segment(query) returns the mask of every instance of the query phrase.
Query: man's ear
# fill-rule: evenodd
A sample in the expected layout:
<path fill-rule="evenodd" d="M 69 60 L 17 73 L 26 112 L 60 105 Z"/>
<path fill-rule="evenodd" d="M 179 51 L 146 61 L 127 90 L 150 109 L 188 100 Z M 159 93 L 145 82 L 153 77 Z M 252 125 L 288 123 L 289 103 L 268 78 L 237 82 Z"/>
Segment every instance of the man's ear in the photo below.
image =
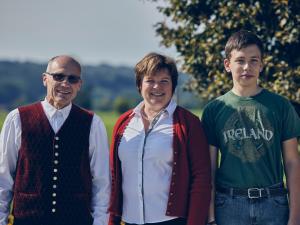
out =
<path fill-rule="evenodd" d="M 79 92 L 83 83 L 83 81 L 81 79 L 79 82 L 78 90 Z"/>
<path fill-rule="evenodd" d="M 44 72 L 42 77 L 43 83 L 43 84 L 46 88 L 47 86 L 47 77 L 45 73 Z"/>
<path fill-rule="evenodd" d="M 224 67 L 227 72 L 230 72 L 231 71 L 229 66 L 230 64 L 230 60 L 228 59 L 224 59 Z"/>

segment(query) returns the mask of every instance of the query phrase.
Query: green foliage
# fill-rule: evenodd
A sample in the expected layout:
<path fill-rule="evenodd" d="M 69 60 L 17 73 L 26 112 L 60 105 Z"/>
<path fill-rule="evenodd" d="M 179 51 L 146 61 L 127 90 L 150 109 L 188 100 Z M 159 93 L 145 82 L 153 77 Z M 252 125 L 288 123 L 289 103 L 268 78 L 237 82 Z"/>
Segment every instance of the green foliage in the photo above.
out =
<path fill-rule="evenodd" d="M 114 111 L 118 112 L 119 114 L 123 113 L 127 111 L 131 108 L 133 107 L 133 102 L 131 101 L 127 98 L 120 96 L 116 98 L 113 104 L 113 107 Z"/>
<path fill-rule="evenodd" d="M 137 91 L 136 91 L 133 68 L 124 66 L 116 67 L 103 64 L 96 66 L 82 66 L 83 85 L 75 101 L 76 103 L 85 108 L 97 110 L 112 110 L 113 106 L 112 102 L 119 95 L 128 97 L 134 101 L 140 97 Z M 0 107 L 10 110 L 21 105 L 27 104 L 44 99 L 46 92 L 46 90 L 42 83 L 42 74 L 46 68 L 46 64 L 14 62 L 8 61 L 0 61 Z"/>
<path fill-rule="evenodd" d="M 75 103 L 85 108 L 95 110 L 110 111 L 114 109 L 114 102 L 119 97 L 125 98 L 130 103 L 129 106 L 132 107 L 138 103 L 141 99 L 140 94 L 139 94 L 135 85 L 135 78 L 133 68 L 121 66 L 119 67 L 104 64 L 96 66 L 83 66 L 82 70 L 83 84 L 79 93 L 75 100 Z M 21 105 L 27 104 L 41 100 L 45 98 L 46 90 L 42 83 L 42 74 L 46 67 L 45 64 L 13 62 L 5 61 L 0 61 L 0 107 L 9 110 L 17 107 Z M 190 92 L 183 92 L 181 87 L 186 81 L 187 76 L 180 74 L 176 95 L 179 104 L 188 108 L 199 107 L 202 103 L 195 98 Z"/>
<path fill-rule="evenodd" d="M 175 46 L 182 62 L 182 68 L 184 72 L 192 76 L 188 84 L 187 88 L 195 92 L 205 99 L 211 99 L 228 91 L 232 86 L 231 77 L 227 74 L 223 68 L 224 50 L 225 44 L 230 35 L 234 32 L 241 29 L 246 29 L 255 32 L 264 42 L 265 52 L 264 65 L 264 69 L 260 76 L 261 85 L 268 89 L 285 96 L 294 101 L 300 102 L 300 57 L 299 53 L 300 45 L 300 2 L 297 0 L 273 0 L 269 1 L 259 0 L 238 0 L 238 1 L 226 0 L 151 0 L 158 4 L 163 3 L 163 6 L 158 6 L 158 10 L 165 16 L 165 20 L 156 24 L 156 32 L 162 38 L 161 43 L 167 47 Z"/>
<path fill-rule="evenodd" d="M 79 92 L 78 93 L 77 97 L 75 99 L 74 103 L 81 106 L 82 107 L 87 109 L 91 109 L 92 107 L 91 98 L 91 94 L 90 90 L 92 90 L 87 86 L 83 86 Z"/>

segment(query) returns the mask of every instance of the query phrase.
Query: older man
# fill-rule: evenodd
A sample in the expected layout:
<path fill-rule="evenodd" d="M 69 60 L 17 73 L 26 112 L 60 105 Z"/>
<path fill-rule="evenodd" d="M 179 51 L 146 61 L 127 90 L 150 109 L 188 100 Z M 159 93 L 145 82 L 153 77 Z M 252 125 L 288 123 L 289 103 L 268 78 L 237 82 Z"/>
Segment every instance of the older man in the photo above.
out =
<path fill-rule="evenodd" d="M 46 100 L 16 109 L 9 113 L 3 125 L 0 138 L 0 225 L 6 225 L 11 203 L 13 198 L 13 207 L 14 225 L 90 225 L 106 225 L 108 219 L 107 210 L 110 192 L 110 183 L 108 146 L 106 130 L 100 118 L 93 113 L 79 107 L 72 103 L 82 85 L 80 64 L 70 56 L 62 55 L 53 58 L 49 61 L 47 69 L 43 76 L 43 83 L 47 90 Z"/>

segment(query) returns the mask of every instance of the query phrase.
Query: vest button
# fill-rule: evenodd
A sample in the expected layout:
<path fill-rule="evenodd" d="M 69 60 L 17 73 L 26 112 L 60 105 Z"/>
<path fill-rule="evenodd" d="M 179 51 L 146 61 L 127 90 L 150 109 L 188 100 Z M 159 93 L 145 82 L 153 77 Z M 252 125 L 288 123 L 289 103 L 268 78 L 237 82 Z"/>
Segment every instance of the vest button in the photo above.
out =
<path fill-rule="evenodd" d="M 55 172 L 53 173 L 57 173 L 57 171 L 58 171 L 55 167 L 53 171 Z"/>
<path fill-rule="evenodd" d="M 57 145 L 54 146 L 56 149 L 60 147 Z"/>
<path fill-rule="evenodd" d="M 56 189 L 57 187 L 58 186 L 54 184 L 53 187 L 53 189 Z"/>
<path fill-rule="evenodd" d="M 56 205 L 56 201 L 54 201 L 53 200 L 52 205 Z"/>
<path fill-rule="evenodd" d="M 57 152 L 54 153 L 56 157 L 57 156 L 60 154 Z"/>
<path fill-rule="evenodd" d="M 55 140 L 59 140 L 59 136 L 58 138 L 56 135 Z"/>
<path fill-rule="evenodd" d="M 54 208 L 52 208 L 52 213 L 55 213 L 56 211 L 56 209 Z"/>
<path fill-rule="evenodd" d="M 52 193 L 52 196 L 55 197 L 56 197 L 56 193 Z"/>
<path fill-rule="evenodd" d="M 54 164 L 58 164 L 58 160 L 54 160 Z"/>
<path fill-rule="evenodd" d="M 55 176 L 54 175 L 53 180 L 57 180 L 57 177 Z"/>

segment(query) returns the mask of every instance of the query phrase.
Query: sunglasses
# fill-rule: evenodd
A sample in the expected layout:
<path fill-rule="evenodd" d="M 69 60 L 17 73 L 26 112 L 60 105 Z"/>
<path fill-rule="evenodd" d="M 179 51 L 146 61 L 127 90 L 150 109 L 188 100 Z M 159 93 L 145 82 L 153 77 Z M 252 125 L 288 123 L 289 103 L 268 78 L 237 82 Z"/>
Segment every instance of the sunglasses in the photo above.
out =
<path fill-rule="evenodd" d="M 76 84 L 82 79 L 78 76 L 74 75 L 67 75 L 60 73 L 53 73 L 45 72 L 45 74 L 47 74 L 51 76 L 52 76 L 54 81 L 61 82 L 65 80 L 69 81 L 67 82 L 71 84 Z"/>

